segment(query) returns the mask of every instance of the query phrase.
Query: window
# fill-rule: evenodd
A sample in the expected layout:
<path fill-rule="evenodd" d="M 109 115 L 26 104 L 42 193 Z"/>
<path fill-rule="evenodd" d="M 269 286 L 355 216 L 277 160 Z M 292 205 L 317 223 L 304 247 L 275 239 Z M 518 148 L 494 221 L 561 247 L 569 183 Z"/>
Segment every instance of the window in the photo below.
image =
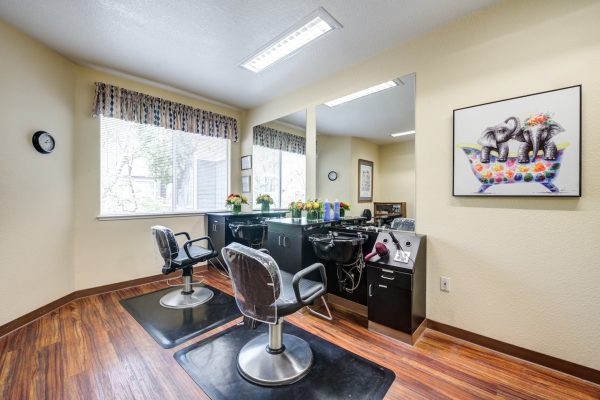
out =
<path fill-rule="evenodd" d="M 290 202 L 300 199 L 304 200 L 305 194 L 305 170 L 306 166 L 305 155 L 288 152 L 255 145 L 253 148 L 253 158 L 254 176 L 253 180 L 254 190 L 254 195 L 265 194 L 270 194 L 274 201 L 273 208 L 286 208 Z M 258 204 L 253 207 L 259 208 Z"/>
<path fill-rule="evenodd" d="M 111 118 L 101 117 L 101 215 L 163 214 L 214 210 L 223 209 L 228 190 L 228 168 L 229 140 L 214 138 Z"/>

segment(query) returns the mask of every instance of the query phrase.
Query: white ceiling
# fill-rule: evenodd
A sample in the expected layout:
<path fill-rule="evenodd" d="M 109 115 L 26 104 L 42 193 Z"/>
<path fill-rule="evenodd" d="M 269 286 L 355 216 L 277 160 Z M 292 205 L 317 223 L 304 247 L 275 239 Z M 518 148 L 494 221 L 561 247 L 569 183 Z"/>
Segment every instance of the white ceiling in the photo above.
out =
<path fill-rule="evenodd" d="M 393 143 L 414 140 L 414 135 L 410 135 L 394 138 L 389 135 L 393 133 L 415 130 L 415 73 L 400 78 L 402 84 L 334 107 L 323 105 L 318 106 L 316 111 L 317 133 L 327 135 L 360 137 L 378 144 Z M 306 122 L 305 111 L 303 110 L 279 119 L 278 121 L 294 125 L 305 129 Z"/>
<path fill-rule="evenodd" d="M 492 3 L 497 0 L 301 0 L 154 0 L 0 0 L 0 14 L 1 18 L 77 62 L 111 69 L 171 86 L 242 108 L 253 107 L 331 74 L 383 50 Z M 256 75 L 237 66 L 245 58 L 320 6 L 330 12 L 343 26 L 301 50 L 295 55 Z"/>

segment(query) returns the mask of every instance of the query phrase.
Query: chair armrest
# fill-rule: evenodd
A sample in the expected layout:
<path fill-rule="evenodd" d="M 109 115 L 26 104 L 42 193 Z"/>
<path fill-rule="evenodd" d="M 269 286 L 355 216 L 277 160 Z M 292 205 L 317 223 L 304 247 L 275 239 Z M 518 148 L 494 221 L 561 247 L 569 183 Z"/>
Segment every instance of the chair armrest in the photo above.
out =
<path fill-rule="evenodd" d="M 292 281 L 292 285 L 296 298 L 298 302 L 305 306 L 311 304 L 312 302 L 326 293 L 327 283 L 326 271 L 324 265 L 321 263 L 315 263 L 310 266 L 301 270 L 294 275 Z M 321 276 L 321 280 L 324 287 L 308 298 L 307 299 L 303 299 L 300 292 L 299 286 L 300 280 L 310 273 L 318 269 Z"/>
<path fill-rule="evenodd" d="M 178 232 L 180 233 L 175 233 L 174 236 L 184 235 L 187 239 L 187 240 L 191 240 L 191 238 L 189 234 L 190 233 L 184 232 Z"/>
<path fill-rule="evenodd" d="M 206 240 L 208 245 L 208 249 L 214 254 L 216 255 L 216 253 L 214 249 L 214 246 L 210 237 L 206 236 L 202 237 L 200 237 L 192 240 L 188 240 L 183 246 L 183 248 L 186 254 L 190 259 L 195 260 L 200 260 L 203 258 L 201 257 L 193 257 L 190 252 L 189 249 L 193 243 L 200 241 Z"/>
<path fill-rule="evenodd" d="M 262 248 L 257 250 L 266 254 L 270 254 L 270 251 L 269 250 L 265 248 Z"/>

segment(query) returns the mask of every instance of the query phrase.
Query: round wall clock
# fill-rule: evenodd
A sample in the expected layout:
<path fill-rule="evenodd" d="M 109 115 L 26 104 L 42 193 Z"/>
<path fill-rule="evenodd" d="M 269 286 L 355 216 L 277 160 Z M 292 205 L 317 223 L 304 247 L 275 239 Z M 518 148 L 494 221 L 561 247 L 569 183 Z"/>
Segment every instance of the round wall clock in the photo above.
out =
<path fill-rule="evenodd" d="M 53 137 L 47 132 L 43 131 L 36 131 L 32 138 L 32 142 L 35 149 L 39 152 L 43 154 L 49 154 L 54 150 L 55 146 L 55 141 Z"/>
<path fill-rule="evenodd" d="M 338 176 L 337 177 L 337 172 L 335 171 L 330 171 L 328 174 L 328 178 L 330 181 L 334 181 L 336 180 Z"/>

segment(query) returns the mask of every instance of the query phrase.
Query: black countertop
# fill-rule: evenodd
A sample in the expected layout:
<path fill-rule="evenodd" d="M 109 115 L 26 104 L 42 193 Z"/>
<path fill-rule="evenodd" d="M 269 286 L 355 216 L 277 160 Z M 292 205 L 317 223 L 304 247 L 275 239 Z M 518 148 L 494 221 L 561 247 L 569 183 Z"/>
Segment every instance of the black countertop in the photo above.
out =
<path fill-rule="evenodd" d="M 266 222 L 269 224 L 292 225 L 293 226 L 307 226 L 320 225 L 326 223 L 338 223 L 342 222 L 364 220 L 364 217 L 344 217 L 337 220 L 333 220 L 333 219 L 326 221 L 322 219 L 314 220 L 307 220 L 305 217 L 297 219 L 295 218 L 276 218 L 270 219 Z"/>
<path fill-rule="evenodd" d="M 259 216 L 280 215 L 283 213 L 287 213 L 287 210 L 272 210 L 267 212 L 263 212 L 259 210 L 253 211 L 245 211 L 236 213 L 231 211 L 215 212 L 207 212 L 206 215 L 217 216 Z"/>

